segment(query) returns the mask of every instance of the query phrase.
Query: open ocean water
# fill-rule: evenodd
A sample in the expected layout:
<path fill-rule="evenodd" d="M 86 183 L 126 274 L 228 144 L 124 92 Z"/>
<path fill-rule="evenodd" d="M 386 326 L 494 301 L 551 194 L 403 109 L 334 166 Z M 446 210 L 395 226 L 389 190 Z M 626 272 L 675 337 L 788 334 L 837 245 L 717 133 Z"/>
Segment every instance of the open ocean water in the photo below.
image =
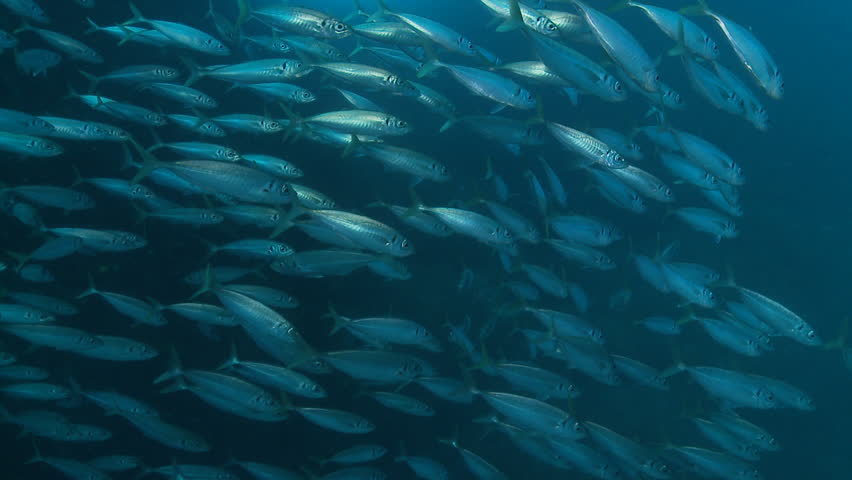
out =
<path fill-rule="evenodd" d="M 784 78 L 783 99 L 769 98 L 746 69 L 713 19 L 690 16 L 719 46 L 718 62 L 734 72 L 767 110 L 771 126 L 762 132 L 740 117 L 715 108 L 692 87 L 679 57 L 666 54 L 675 44 L 636 7 L 607 12 L 610 2 L 585 2 L 625 27 L 653 60 L 663 82 L 681 94 L 685 108 L 648 114 L 650 101 L 630 89 L 625 101 L 609 102 L 581 89 L 577 106 L 555 87 L 511 75 L 484 58 L 450 51 L 426 31 L 406 27 L 423 42 L 408 61 L 450 64 L 425 77 L 366 51 L 347 58 L 357 45 L 402 50 L 359 34 L 310 36 L 291 21 L 293 4 L 312 9 L 330 25 L 382 21 L 399 24 L 406 13 L 427 18 L 509 62 L 540 60 L 525 26 L 504 32 L 486 4 L 511 2 L 388 0 L 388 8 L 402 16 L 358 16 L 349 1 L 253 2 L 228 56 L 206 53 L 165 35 L 162 46 L 141 44 L 130 31 L 87 33 L 87 17 L 103 27 L 118 25 L 133 17 L 126 2 L 101 0 L 87 8 L 72 0 L 36 0 L 51 21 L 28 20 L 11 8 L 32 5 L 32 0 L 0 0 L 0 28 L 18 40 L 0 54 L 0 108 L 33 115 L 100 122 L 123 128 L 143 150 L 159 142 L 206 142 L 287 159 L 304 173 L 300 178 L 283 178 L 241 161 L 264 179 L 285 190 L 289 182 L 310 187 L 334 200 L 335 207 L 313 209 L 303 201 L 248 198 L 269 184 L 248 182 L 234 190 L 224 184 L 247 173 L 245 168 L 205 177 L 164 164 L 151 165 L 129 141 L 52 138 L 63 153 L 45 158 L 14 150 L 22 135 L 49 138 L 34 131 L 15 130 L 0 110 L 0 290 L 0 350 L 14 358 L 0 368 L 2 479 L 195 478 L 417 478 L 398 457 L 403 452 L 440 462 L 450 478 L 849 478 L 852 376 L 844 362 L 848 300 L 849 181 L 842 146 L 847 135 L 850 72 L 842 33 L 852 11 L 841 1 L 813 5 L 715 0 L 708 7 L 750 30 L 770 53 Z M 741 166 L 746 182 L 736 188 L 743 216 L 733 217 L 737 237 L 718 240 L 678 219 L 680 207 L 714 208 L 698 188 L 670 173 L 659 160 L 661 148 L 636 131 L 651 124 L 693 134 L 712 143 Z M 214 109 L 192 108 L 151 93 L 145 80 L 90 82 L 79 70 L 98 77 L 130 65 L 166 65 L 182 73 L 170 82 L 181 85 L 193 66 L 228 65 L 280 56 L 302 64 L 303 76 L 276 80 L 312 91 L 315 102 L 281 105 L 209 74 L 190 85 L 218 101 Z M 607 200 L 587 170 L 608 170 L 565 148 L 548 132 L 554 122 L 588 133 L 603 126 L 640 145 L 644 158 L 628 162 L 660 179 L 675 195 L 667 204 L 631 191 L 645 205 L 639 214 Z M 80 311 L 37 327 L 68 326 L 90 335 L 108 335 L 140 341 L 157 354 L 143 360 L 118 347 L 109 358 L 93 358 L 58 329 L 50 347 L 21 337 L 31 323 L 9 320 L 20 292 L 46 295 L 75 305 Z M 692 316 L 718 318 L 734 327 L 744 322 L 723 312 L 743 295 L 730 281 L 785 306 L 817 333 L 820 345 L 806 345 L 775 326 L 784 315 L 752 307 L 768 334 L 734 340 L 772 344 L 756 356 L 742 355 L 716 341 Z M 771 408 L 752 408 L 701 387 L 690 373 L 677 373 L 678 362 L 770 377 L 795 386 L 813 400 L 813 411 L 784 407 L 776 397 Z M 149 214 L 182 206 L 217 212 L 238 205 L 264 205 L 294 223 L 274 238 L 297 253 L 272 259 L 265 248 L 211 253 L 211 248 L 248 238 L 267 245 L 275 228 L 226 219 L 217 225 L 170 224 Z M 565 215 L 582 215 L 614 225 L 621 238 L 598 248 L 616 264 L 605 270 L 566 259 L 544 241 L 560 238 L 550 223 Z M 451 100 L 456 113 L 448 117 L 387 88 L 320 72 L 329 61 L 368 65 L 431 87 Z M 637 272 L 635 258 L 644 255 L 655 265 L 684 261 L 708 267 L 720 277 L 694 287 L 715 293 L 712 309 L 685 295 L 659 291 Z M 96 392 L 118 392 L 152 405 L 163 421 L 203 438 L 208 448 L 196 453 L 141 431 L 120 405 L 100 407 L 90 397 Z M 261 399 L 254 380 L 218 368 L 233 346 L 241 360 L 291 368 L 323 387 L 324 398 L 310 398 L 267 385 Z M 363 95 L 412 128 L 405 135 L 320 124 L 313 115 L 357 109 L 344 101 L 337 87 Z M 137 0 L 136 5 L 148 21 L 129 25 L 157 31 L 160 19 L 223 39 L 209 16 L 207 1 Z M 781 448 L 744 461 L 731 451 L 756 450 L 757 438 L 735 438 L 723 446 L 700 434 L 693 420 L 718 415 L 738 415 L 770 432 Z M 495 100 L 474 94 L 449 73 L 454 64 L 496 74 L 532 95 L 535 107 L 494 110 Z M 211 280 L 221 266 L 243 269 L 238 283 L 272 287 L 298 298 L 298 305 L 267 310 L 264 301 L 248 298 L 249 310 L 227 302 L 231 280 Z M 554 372 L 580 390 L 577 398 L 560 398 L 545 385 L 537 391 L 494 375 L 492 362 L 511 362 Z M 585 430 L 584 421 L 602 425 L 626 437 L 644 458 L 669 467 L 656 477 L 584 434 L 577 447 L 562 428 Z M 438 182 L 370 158 L 371 145 L 404 147 L 446 167 L 451 178 Z M 152 128 L 108 108 L 86 106 L 75 94 L 95 94 L 157 113 L 202 116 L 188 129 L 169 122 Z M 234 112 L 281 122 L 273 133 L 230 131 L 222 138 L 205 137 L 191 130 L 210 118 Z M 514 119 L 516 128 L 541 140 L 514 153 L 499 139 L 478 134 L 464 119 L 473 115 Z M 577 315 L 605 337 L 603 345 L 582 335 L 563 338 L 522 310 L 540 308 Z M 18 186 L 64 186 L 92 197 L 94 208 L 76 210 L 25 196 Z M 376 427 L 367 433 L 345 433 L 350 424 L 331 429 L 306 421 L 300 407 L 360 414 Z M 667 389 L 650 388 L 619 372 L 612 381 L 612 354 L 638 360 L 666 374 Z M 215 326 L 183 318 L 160 307 L 181 302 L 223 306 L 235 326 Z M 598 37 L 587 32 L 553 38 L 587 56 L 606 72 L 614 73 L 619 62 L 600 49 Z M 390 352 L 382 366 L 359 366 L 362 377 L 329 366 L 327 352 Z M 43 391 L 10 392 L 29 379 L 2 373 L 12 366 L 36 366 L 50 375 L 33 381 L 67 389 L 63 399 L 45 398 Z M 29 26 L 66 34 L 100 53 L 100 64 L 78 60 Z M 540 240 L 529 243 L 477 200 L 504 204 L 539 231 Z M 360 466 L 320 461 L 347 447 L 380 444 L 388 453 Z M 20 54 L 31 47 L 61 52 L 61 61 L 36 77 L 22 71 Z M 379 245 L 359 230 L 326 219 L 328 209 L 381 221 Z M 76 237 L 82 244 L 61 258 L 39 261 L 27 256 L 47 240 Z M 108 474 L 83 464 L 96 457 L 119 454 L 137 457 L 144 465 Z M 78 298 L 91 278 L 99 291 L 121 293 L 136 301 L 137 319 L 106 302 L 101 294 Z M 332 310 L 351 319 L 409 319 L 360 334 L 352 322 L 333 334 Z M 447 396 L 476 393 L 460 404 L 424 390 L 419 377 L 443 377 L 459 383 Z M 407 412 L 381 405 L 370 395 L 377 391 L 398 393 L 428 405 L 426 416 L 409 403 Z M 107 247 L 85 235 L 129 231 L 145 241 L 137 248 Z M 473 234 L 417 202 L 487 215 L 473 218 Z M 636 323 L 655 314 L 679 322 L 680 335 L 654 333 Z M 172 380 L 189 391 L 159 393 L 172 382 L 151 383 L 173 366 L 173 350 L 188 374 Z M 231 463 L 233 458 L 281 467 L 293 476 L 257 476 Z M 725 385 L 725 391 L 755 399 L 773 389 L 750 376 L 752 383 Z M 211 386 L 192 379 L 193 368 L 249 381 Z M 211 1 L 230 29 L 241 19 L 238 1 Z M 539 158 L 546 160 L 567 192 L 566 206 L 556 200 Z M 374 256 L 351 273 L 336 263 L 342 251 Z M 263 35 L 290 46 L 285 54 L 265 52 L 250 41 Z M 523 8 L 578 13 L 570 3 L 529 1 Z M 688 445 L 713 453 L 711 465 L 692 462 L 678 448 Z M 590 307 L 544 290 L 566 289 L 569 283 L 582 289 Z M 100 426 L 110 437 L 97 440 L 75 438 L 79 424 Z M 448 234 L 430 235 L 405 224 L 422 215 Z M 152 151 L 160 162 L 201 159 L 162 148 Z M 472 452 L 493 465 L 494 471 L 472 471 L 463 456 Z M 343 53 L 336 59 L 303 48 L 320 40 Z M 198 286 L 183 281 L 190 272 L 207 279 L 211 290 L 191 299 Z M 183 189 L 155 183 L 154 166 L 180 180 Z M 532 401 L 498 406 L 493 391 Z M 124 181 L 113 193 L 96 186 L 96 177 Z M 532 191 L 528 171 L 545 187 L 542 201 Z M 154 198 L 131 198 L 136 184 L 149 188 Z M 323 266 L 299 254 L 325 249 Z M 278 20 L 250 18 L 279 5 Z M 399 218 L 373 202 L 405 206 Z M 551 273 L 546 279 L 524 273 L 531 264 Z M 337 143 L 318 141 L 318 132 L 338 132 Z M 509 231 L 514 241 L 474 238 Z M 657 5 L 676 11 L 687 3 L 661 0 Z M 578 367 L 591 357 L 601 377 Z M 382 367 L 396 372 L 391 380 L 374 378 Z M 36 313 L 50 308 L 45 299 L 27 307 Z M 75 234 L 51 230 L 60 226 L 87 229 Z M 502 199 L 494 177 L 502 179 L 509 193 Z M 404 237 L 414 253 L 393 249 Z M 361 7 L 371 15 L 379 4 L 363 0 Z M 424 363 L 392 365 L 412 355 Z M 251 321 L 269 327 L 246 334 Z M 45 266 L 53 278 L 32 278 Z M 36 446 L 45 462 L 30 463 Z M 327 371 L 317 374 L 314 361 L 324 361 Z M 429 350 L 424 331 L 440 346 Z M 281 417 L 259 422 L 251 414 Z M 205 474 L 192 465 L 217 467 Z M 257 338 L 275 338 L 270 349 Z"/>

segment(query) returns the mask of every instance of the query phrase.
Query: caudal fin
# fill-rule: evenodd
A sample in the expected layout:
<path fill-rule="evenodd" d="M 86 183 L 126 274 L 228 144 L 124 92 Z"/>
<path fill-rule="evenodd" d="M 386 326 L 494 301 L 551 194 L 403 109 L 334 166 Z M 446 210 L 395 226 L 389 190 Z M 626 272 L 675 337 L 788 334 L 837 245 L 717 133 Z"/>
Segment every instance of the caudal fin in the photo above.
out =
<path fill-rule="evenodd" d="M 153 382 L 154 385 L 159 384 L 169 380 L 181 377 L 183 373 L 181 362 L 176 349 L 172 345 L 169 363 L 167 370 L 157 377 Z"/>
<path fill-rule="evenodd" d="M 523 18 L 518 0 L 509 0 L 509 9 L 510 15 L 508 19 L 507 19 L 496 28 L 496 31 L 501 33 L 504 32 L 513 31 L 524 27 Z"/>

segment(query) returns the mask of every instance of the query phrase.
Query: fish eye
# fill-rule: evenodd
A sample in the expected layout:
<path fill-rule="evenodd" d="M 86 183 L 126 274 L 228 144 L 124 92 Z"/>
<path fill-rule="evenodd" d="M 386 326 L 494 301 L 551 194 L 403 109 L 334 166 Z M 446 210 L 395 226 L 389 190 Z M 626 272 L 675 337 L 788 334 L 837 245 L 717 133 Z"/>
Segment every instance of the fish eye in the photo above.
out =
<path fill-rule="evenodd" d="M 406 122 L 402 120 L 398 120 L 396 123 L 398 128 L 405 128 L 407 127 L 407 123 Z"/>
<path fill-rule="evenodd" d="M 656 81 L 660 81 L 661 78 L 659 74 L 655 74 L 654 79 Z"/>
<path fill-rule="evenodd" d="M 621 83 L 616 81 L 613 87 L 616 92 L 621 92 L 623 89 Z"/>
<path fill-rule="evenodd" d="M 401 242 L 401 246 L 404 248 L 408 248 L 409 244 L 408 240 L 406 239 Z"/>

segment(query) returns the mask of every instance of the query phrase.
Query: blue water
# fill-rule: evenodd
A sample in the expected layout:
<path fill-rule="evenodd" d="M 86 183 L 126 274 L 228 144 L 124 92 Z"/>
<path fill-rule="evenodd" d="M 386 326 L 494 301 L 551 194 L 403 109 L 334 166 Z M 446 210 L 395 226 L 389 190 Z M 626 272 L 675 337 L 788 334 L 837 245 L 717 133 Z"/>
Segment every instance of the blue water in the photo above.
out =
<path fill-rule="evenodd" d="M 680 258 L 734 271 L 737 283 L 774 298 L 809 321 L 825 340 L 835 337 L 848 313 L 848 272 L 852 257 L 848 242 L 848 171 L 844 150 L 850 106 L 847 43 L 842 33 L 852 12 L 844 2 L 804 5 L 718 1 L 710 5 L 753 30 L 772 53 L 785 78 L 786 94 L 781 102 L 762 97 L 773 126 L 762 134 L 741 121 L 715 110 L 691 92 L 677 61 L 663 55 L 660 70 L 664 80 L 685 95 L 688 109 L 670 114 L 671 125 L 712 140 L 744 167 L 747 182 L 741 193 L 745 215 L 738 220 L 739 238 L 716 245 L 708 236 L 689 231 L 657 204 L 641 217 L 613 208 L 587 189 L 588 179 L 559 164 L 559 150 L 548 146 L 549 162 L 564 174 L 572 209 L 606 217 L 628 234 L 635 252 L 654 254 L 659 241 L 681 240 Z M 169 347 L 176 346 L 186 366 L 211 369 L 223 360 L 232 337 L 245 359 L 269 361 L 244 334 L 220 330 L 218 341 L 205 337 L 189 321 L 173 320 L 166 328 L 136 327 L 97 298 L 80 301 L 83 313 L 74 319 L 82 329 L 131 337 L 157 346 L 163 354 L 154 361 L 121 364 L 92 360 L 43 349 L 28 352 L 26 343 L 10 337 L 1 341 L 29 363 L 49 368 L 58 383 L 73 375 L 82 385 L 134 394 L 153 403 L 173 422 L 203 434 L 215 448 L 208 454 L 178 453 L 178 462 L 221 465 L 230 453 L 239 458 L 328 473 L 309 461 L 362 441 L 380 442 L 396 454 L 402 442 L 410 454 L 429 455 L 447 465 L 453 478 L 471 478 L 456 453 L 436 441 L 459 432 L 462 444 L 491 461 L 513 479 L 566 475 L 520 454 L 501 432 L 488 433 L 470 420 L 489 413 L 481 399 L 469 407 L 444 402 L 413 386 L 402 391 L 429 402 L 438 413 L 432 420 L 388 412 L 358 393 L 369 388 L 337 374 L 317 378 L 330 393 L 327 401 L 295 403 L 346 409 L 362 414 L 378 424 L 375 432 L 363 438 L 342 436 L 314 427 L 296 416 L 280 424 L 254 422 L 218 412 L 186 392 L 159 396 L 150 381 L 164 370 Z M 837 352 L 802 346 L 780 337 L 774 350 L 754 360 L 728 352 L 693 325 L 675 342 L 640 330 L 631 322 L 650 314 L 682 315 L 675 298 L 657 293 L 641 281 L 629 261 L 630 248 L 625 240 L 607 250 L 620 265 L 618 271 L 601 273 L 564 265 L 548 250 L 539 248 L 526 253 L 523 260 L 548 266 L 587 287 L 594 304 L 589 316 L 604 328 L 610 350 L 664 369 L 678 358 L 690 364 L 709 364 L 783 379 L 813 395 L 816 412 L 743 410 L 746 417 L 772 432 L 784 450 L 765 454 L 757 466 L 766 479 L 807 478 L 846 479 L 852 466 L 848 454 L 850 377 Z M 357 348 L 358 343 L 344 332 L 329 338 L 330 320 L 322 318 L 330 304 L 352 318 L 390 314 L 417 320 L 444 337 L 443 323 L 469 316 L 481 323 L 494 314 L 495 305 L 517 303 L 497 287 L 507 279 L 492 250 L 462 236 L 440 239 L 405 230 L 418 252 L 405 262 L 414 277 L 393 283 L 363 270 L 342 278 L 302 279 L 266 272 L 253 283 L 272 283 L 301 299 L 301 308 L 283 313 L 318 350 Z M 201 231 L 155 223 L 138 224 L 133 206 L 88 188 L 100 203 L 96 212 L 44 212 L 47 225 L 83 224 L 91 228 L 122 228 L 144 234 L 150 243 L 145 250 L 119 254 L 78 255 L 52 263 L 56 284 L 32 289 L 70 299 L 86 287 L 85 271 L 95 274 L 100 288 L 167 303 L 183 301 L 193 292 L 179 278 L 203 265 L 206 238 L 217 242 L 231 240 L 251 230 L 231 226 Z M 124 3 L 99 0 L 96 9 L 86 12 L 67 0 L 42 0 L 55 29 L 84 40 L 108 59 L 104 66 L 64 63 L 39 79 L 24 78 L 15 68 L 12 52 L 0 53 L 0 106 L 32 113 L 111 121 L 64 97 L 69 83 L 81 91 L 86 85 L 77 68 L 100 74 L 133 62 L 180 65 L 174 54 L 132 45 L 119 46 L 102 35 L 82 36 L 87 14 L 103 25 L 121 22 L 130 14 Z M 390 112 L 413 123 L 416 131 L 395 144 L 426 152 L 449 166 L 455 178 L 451 185 L 421 183 L 416 193 L 430 205 L 460 205 L 478 196 L 493 195 L 484 181 L 485 157 L 492 158 L 514 194 L 512 207 L 532 217 L 537 213 L 522 172 L 535 164 L 536 153 L 527 150 L 519 159 L 460 126 L 438 135 L 442 119 L 411 103 L 386 101 Z M 569 375 L 584 392 L 576 401 L 559 405 L 583 419 L 601 423 L 654 448 L 671 443 L 711 446 L 690 427 L 688 417 L 711 412 L 715 401 L 685 377 L 673 379 L 670 393 L 629 386 L 606 387 L 578 374 Z M 340 150 L 304 141 L 283 144 L 280 136 L 233 135 L 226 143 L 240 151 L 278 152 L 304 169 L 306 184 L 332 196 L 343 207 L 394 223 L 392 216 L 363 206 L 378 199 L 404 204 L 410 202 L 408 179 L 352 158 L 340 159 Z M 62 142 L 67 153 L 54 159 L 20 160 L 0 153 L 0 182 L 9 185 L 34 183 L 68 185 L 75 179 L 72 164 L 84 176 L 130 176 L 117 167 L 122 151 L 115 145 Z M 495 34 L 487 11 L 477 1 L 392 2 L 394 10 L 416 13 L 446 23 L 509 61 L 531 59 L 532 52 L 518 32 Z M 107 443 L 77 445 L 37 440 L 45 454 L 85 459 L 108 453 L 134 453 L 151 465 L 167 465 L 175 453 L 141 436 L 126 422 L 88 405 L 62 411 L 77 420 L 109 427 L 115 437 Z M 645 123 L 646 105 L 634 97 L 622 104 L 606 104 L 588 96 L 575 108 L 549 90 L 542 94 L 545 118 L 581 128 L 603 126 L 625 131 Z M 1 425 L 3 479 L 63 478 L 45 465 L 22 465 L 32 454 L 32 444 L 10 425 Z M 146 16 L 188 23 L 213 33 L 210 23 L 200 18 L 208 2 L 138 1 Z M 616 15 L 655 57 L 672 43 L 638 12 L 626 11 Z M 0 249 L 27 252 L 39 244 L 39 234 L 7 216 L 0 216 Z M 221 100 L 220 112 L 265 112 L 262 103 L 251 96 L 226 96 L 224 83 L 204 79 L 197 87 Z M 463 113 L 486 114 L 491 104 L 470 94 L 442 73 L 428 84 L 448 94 Z M 511 332 L 514 320 L 501 320 L 492 346 L 510 359 L 523 356 L 527 350 Z M 460 377 L 456 348 L 444 340 L 445 355 L 427 357 L 444 375 Z M 698 20 L 722 48 L 721 61 L 730 68 L 739 66 L 720 31 L 707 18 Z M 607 310 L 607 296 L 620 288 L 631 288 L 632 302 L 624 313 Z M 348 1 L 308 1 L 304 4 L 344 18 L 353 8 Z M 107 95 L 154 108 L 150 96 L 110 85 Z M 335 93 L 297 110 L 304 116 L 342 107 Z M 455 287 L 464 266 L 477 272 L 473 290 L 459 294 Z M 282 239 L 298 250 L 321 247 L 305 236 L 289 231 Z M 380 465 L 393 478 L 412 478 L 407 470 L 385 458 Z M 0 27 L 11 32 L 20 22 L 0 9 Z M 185 139 L 186 133 L 167 126 L 159 133 L 170 140 Z M 15 401 L 1 402 L 9 409 L 52 408 Z M 7 275 L 0 286 L 21 290 L 27 285 Z M 40 46 L 36 36 L 24 32 L 22 45 Z M 683 190 L 682 201 L 701 202 L 699 194 Z M 345 52 L 355 46 L 352 38 L 335 43 Z M 219 58 L 191 55 L 203 64 L 219 63 Z M 220 1 L 222 11 L 234 16 L 233 2 Z M 126 126 L 130 130 L 149 140 L 145 128 Z M 529 114 L 508 110 L 506 115 L 525 120 Z M 479 374 L 476 382 L 505 386 Z M 317 76 L 305 82 L 320 92 Z M 678 8 L 682 2 L 664 2 L 659 5 Z M 653 173 L 663 169 L 644 160 Z M 366 10 L 373 11 L 375 3 L 363 1 Z M 266 109 L 282 117 L 274 104 Z"/>

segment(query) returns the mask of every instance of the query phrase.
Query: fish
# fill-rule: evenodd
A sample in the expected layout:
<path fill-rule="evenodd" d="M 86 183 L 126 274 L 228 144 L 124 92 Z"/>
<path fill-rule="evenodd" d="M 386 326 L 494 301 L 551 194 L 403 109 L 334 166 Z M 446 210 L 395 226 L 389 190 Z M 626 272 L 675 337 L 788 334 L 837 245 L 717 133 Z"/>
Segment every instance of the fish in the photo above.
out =
<path fill-rule="evenodd" d="M 570 1 L 585 19 L 590 29 L 608 55 L 644 89 L 649 92 L 658 92 L 660 87 L 660 76 L 656 69 L 654 62 L 632 34 L 617 22 L 607 15 L 577 0 Z"/>
<path fill-rule="evenodd" d="M 73 59 L 95 64 L 100 64 L 104 62 L 104 58 L 95 50 L 81 42 L 61 33 L 33 26 L 25 24 L 16 30 L 16 33 L 20 32 L 29 31 L 35 33 L 51 47 L 64 53 Z"/>
<path fill-rule="evenodd" d="M 818 346 L 822 344 L 821 338 L 806 321 L 783 305 L 768 297 L 752 290 L 742 287 L 737 287 L 737 291 L 746 307 L 755 315 L 780 334 L 808 346 Z"/>
<path fill-rule="evenodd" d="M 602 7 L 584 0 L 482 0 L 468 4 L 374 3 L 290 2 L 147 2 L 128 6 L 86 1 L 0 0 L 0 54 L 9 64 L 2 76 L 6 102 L 0 110 L 0 358 L 1 422 L 34 441 L 56 474 L 75 479 L 154 475 L 166 478 L 380 480 L 391 477 L 496 479 L 571 476 L 611 480 L 626 478 L 760 478 L 758 471 L 793 470 L 794 453 L 835 439 L 793 427 L 842 415 L 802 373 L 831 368 L 817 363 L 820 350 L 841 350 L 822 359 L 852 365 L 843 324 L 811 306 L 819 296 L 800 285 L 784 294 L 779 281 L 820 283 L 819 270 L 778 269 L 785 242 L 771 242 L 760 222 L 777 222 L 780 237 L 798 224 L 814 246 L 829 232 L 805 228 L 821 217 L 819 201 L 785 209 L 792 196 L 768 211 L 768 188 L 789 181 L 792 123 L 769 118 L 834 120 L 817 107 L 807 117 L 760 97 L 778 89 L 765 53 L 790 49 L 791 40 L 754 26 L 765 52 L 753 46 L 726 58 L 721 44 L 757 40 L 717 31 L 706 4 L 683 8 L 624 0 Z M 7 470 L 21 479 L 40 474 L 9 441 Z M 721 13 L 741 27 L 751 21 L 747 11 L 731 7 Z M 775 354 L 795 359 L 798 369 L 780 369 Z M 783 436 L 768 417 L 790 416 Z M 820 168 L 804 168 L 797 179 L 804 186 Z M 277 443 L 286 434 L 287 451 L 258 447 Z M 811 136 L 816 120 L 794 131 Z M 815 9 L 803 9 L 799 23 L 807 24 Z M 747 273 L 757 258 L 762 276 Z M 738 70 L 747 56 L 752 74 Z"/>
<path fill-rule="evenodd" d="M 191 26 L 180 23 L 163 20 L 156 20 L 146 19 L 133 3 L 129 1 L 128 5 L 132 13 L 132 18 L 122 25 L 146 24 L 166 37 L 176 44 L 185 48 L 202 53 L 210 54 L 218 56 L 227 56 L 231 54 L 231 49 L 222 42 L 214 37 L 202 31 Z M 126 41 L 125 38 L 122 43 Z"/>
<path fill-rule="evenodd" d="M 593 136 L 565 125 L 554 122 L 548 122 L 546 125 L 553 137 L 562 146 L 569 151 L 577 154 L 583 157 L 589 162 L 599 164 L 610 169 L 619 169 L 627 167 L 627 162 L 622 155 L 608 145 Z"/>
<path fill-rule="evenodd" d="M 370 90 L 405 96 L 418 96 L 418 91 L 411 83 L 399 76 L 387 70 L 363 64 L 336 62 L 312 64 L 312 68 L 317 71 L 321 71 L 333 77 Z"/>
<path fill-rule="evenodd" d="M 446 182 L 452 179 L 446 166 L 427 155 L 413 150 L 382 143 L 365 143 L 355 148 L 382 163 L 387 169 L 399 171 L 413 176 L 418 179 L 423 179 L 438 182 Z"/>
<path fill-rule="evenodd" d="M 468 210 L 445 207 L 429 207 L 421 205 L 415 208 L 421 211 L 432 215 L 454 232 L 472 237 L 487 244 L 500 245 L 509 245 L 514 243 L 514 237 L 508 229 L 487 216 Z"/>
<path fill-rule="evenodd" d="M 650 19 L 668 36 L 673 40 L 682 43 L 684 48 L 693 54 L 710 61 L 714 61 L 718 58 L 719 52 L 718 46 L 714 40 L 696 24 L 680 13 L 660 7 L 627 0 L 624 5 L 640 9 Z"/>
<path fill-rule="evenodd" d="M 417 74 L 422 77 L 429 71 L 439 68 L 445 68 L 458 81 L 474 94 L 498 102 L 498 106 L 492 109 L 491 113 L 497 113 L 506 106 L 524 110 L 535 109 L 537 102 L 532 93 L 512 80 L 495 73 L 480 69 L 461 65 L 448 64 L 437 61 L 431 61 Z"/>
<path fill-rule="evenodd" d="M 58 156 L 64 154 L 64 148 L 60 145 L 52 141 L 38 137 L 27 135 L 4 132 L 0 131 L 0 151 L 4 151 L 26 157 L 48 158 Z"/>
<path fill-rule="evenodd" d="M 758 479 L 762 478 L 758 471 L 749 464 L 741 460 L 723 453 L 713 451 L 698 447 L 686 446 L 672 447 L 678 454 L 684 457 L 687 461 L 708 472 L 724 478 L 745 478 Z"/>
<path fill-rule="evenodd" d="M 41 134 L 49 133 L 55 130 L 54 126 L 45 120 L 33 115 L 20 111 L 8 109 L 0 109 L 0 131 L 19 134 L 37 136 Z"/>
<path fill-rule="evenodd" d="M 304 7 L 292 5 L 270 5 L 250 11 L 252 16 L 274 27 L 303 35 L 325 39 L 343 39 L 353 34 L 352 28 L 342 21 L 324 12 Z"/>
<path fill-rule="evenodd" d="M 464 35 L 445 25 L 429 18 L 408 13 L 393 12 L 389 10 L 380 2 L 381 13 L 396 18 L 414 30 L 424 38 L 451 52 L 470 57 L 476 56 L 478 52 L 472 41 Z"/>
<path fill-rule="evenodd" d="M 550 227 L 556 235 L 564 240 L 579 243 L 593 247 L 605 247 L 615 242 L 624 238 L 623 233 L 614 225 L 605 220 L 577 215 L 562 215 L 549 218 Z"/>
<path fill-rule="evenodd" d="M 697 7 L 688 9 L 689 13 L 698 13 L 709 16 L 714 20 L 725 35 L 732 47 L 741 62 L 752 75 L 757 82 L 771 98 L 778 100 L 784 96 L 784 82 L 778 67 L 766 48 L 749 29 L 709 9 L 706 2 L 700 1 Z"/>
<path fill-rule="evenodd" d="M 153 83 L 146 83 L 141 89 L 152 93 L 160 97 L 176 101 L 188 107 L 208 109 L 217 107 L 218 103 L 213 97 L 193 88 L 178 84 L 155 82 Z"/>
<path fill-rule="evenodd" d="M 338 234 L 343 236 L 360 246 L 376 252 L 398 257 L 405 257 L 414 254 L 414 249 L 409 240 L 390 226 L 365 216 L 339 210 L 310 210 L 305 213 L 311 218 Z"/>
<path fill-rule="evenodd" d="M 560 77 L 576 86 L 582 91 L 599 97 L 607 101 L 620 102 L 627 99 L 626 87 L 614 76 L 609 73 L 597 63 L 567 45 L 536 33 L 525 31 L 542 63 Z"/>
<path fill-rule="evenodd" d="M 778 406 L 774 394 L 761 381 L 741 372 L 708 366 L 692 366 L 678 365 L 675 371 L 686 371 L 702 387 L 712 395 L 729 402 L 733 407 L 744 407 L 760 409 L 770 409 Z"/>
<path fill-rule="evenodd" d="M 683 57 L 683 64 L 693 89 L 703 97 L 712 105 L 728 113 L 735 115 L 743 115 L 745 111 L 745 102 L 732 87 L 711 70 L 700 65 L 693 59 L 687 55 Z"/>
<path fill-rule="evenodd" d="M 416 322 L 406 319 L 391 317 L 373 317 L 354 319 L 339 315 L 332 309 L 329 314 L 334 321 L 334 326 L 331 332 L 333 334 L 344 329 L 369 344 L 382 345 L 386 343 L 417 346 L 433 352 L 441 352 L 442 348 L 433 334 L 427 329 Z"/>
<path fill-rule="evenodd" d="M 70 327 L 48 324 L 25 324 L 21 325 L 0 325 L 0 330 L 23 339 L 35 345 L 49 347 L 63 351 L 76 352 L 96 348 L 104 343 L 98 337 L 85 331 Z"/>
<path fill-rule="evenodd" d="M 46 77 L 48 69 L 56 66 L 61 62 L 62 58 L 59 54 L 50 50 L 33 48 L 15 53 L 15 61 L 17 66 L 20 71 L 32 77 Z"/>
<path fill-rule="evenodd" d="M 185 180 L 207 192 L 223 193 L 245 201 L 271 205 L 281 205 L 290 203 L 292 199 L 292 190 L 287 183 L 267 173 L 237 164 L 206 160 L 187 160 L 163 164 L 155 160 L 156 163 L 150 163 L 148 168 L 164 168 L 169 170 Z M 144 170 L 138 175 L 151 173 Z"/>
<path fill-rule="evenodd" d="M 522 24 L 531 29 L 541 34 L 548 36 L 555 37 L 559 36 L 559 30 L 557 25 L 549 18 L 537 10 L 523 3 L 515 2 L 518 5 L 517 12 L 514 11 L 514 5 L 512 0 L 480 0 L 481 3 L 499 17 L 505 20 L 497 29 L 498 32 L 507 31 L 513 29 L 520 28 Z M 517 14 L 521 19 L 514 18 Z"/>
<path fill-rule="evenodd" d="M 200 67 L 186 61 L 190 68 L 190 74 L 183 86 L 189 86 L 204 78 L 211 78 L 236 84 L 254 84 L 276 82 L 291 80 L 305 73 L 306 67 L 301 61 L 281 58 L 273 58 L 269 59 L 255 60 L 235 64 Z"/>
<path fill-rule="evenodd" d="M 405 135 L 413 129 L 406 121 L 392 115 L 380 112 L 361 110 L 343 110 L 323 113 L 306 118 L 301 121 L 311 128 L 318 126 L 327 128 L 350 135 L 383 136 L 396 136 Z"/>
<path fill-rule="evenodd" d="M 670 468 L 655 457 L 640 444 L 604 426 L 586 420 L 583 424 L 589 436 L 596 444 L 635 471 L 653 478 L 662 480 L 670 478 Z"/>
<path fill-rule="evenodd" d="M 16 15 L 41 23 L 51 23 L 51 19 L 42 8 L 35 0 L 3 0 L 0 4 L 7 8 Z"/>

